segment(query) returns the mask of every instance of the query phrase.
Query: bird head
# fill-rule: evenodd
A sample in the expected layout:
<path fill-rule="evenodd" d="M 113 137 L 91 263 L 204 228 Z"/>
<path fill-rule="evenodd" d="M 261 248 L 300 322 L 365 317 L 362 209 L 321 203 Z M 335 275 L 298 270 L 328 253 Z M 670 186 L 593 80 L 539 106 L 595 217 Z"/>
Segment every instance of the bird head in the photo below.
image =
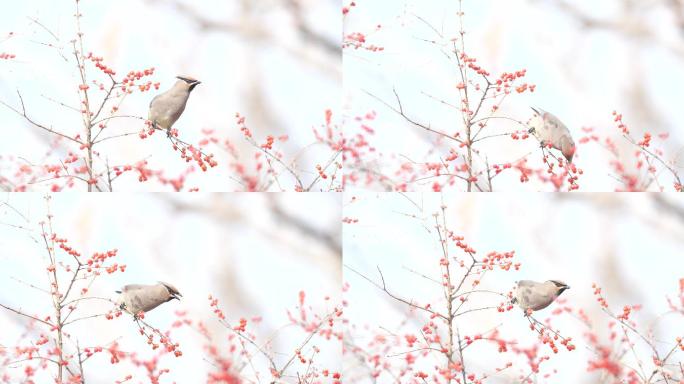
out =
<path fill-rule="evenodd" d="M 563 292 L 568 289 L 570 289 L 570 286 L 569 286 L 563 282 L 558 280 L 550 280 L 546 282 L 548 282 L 553 283 L 557 290 L 557 295 L 559 295 Z"/>
<path fill-rule="evenodd" d="M 528 126 L 529 126 L 528 133 L 533 134 L 535 134 L 536 129 L 541 129 L 544 125 L 544 121 L 543 116 L 545 112 L 538 108 L 529 107 L 534 111 L 535 115 L 527 122 Z"/>
<path fill-rule="evenodd" d="M 188 88 L 188 92 L 190 92 L 198 85 L 202 82 L 198 80 L 188 76 L 177 76 L 176 78 L 185 83 L 183 84 Z"/>
<path fill-rule="evenodd" d="M 182 297 L 182 293 L 181 295 L 180 293 L 177 288 L 176 288 L 172 285 L 171 284 L 159 281 L 160 284 L 164 286 L 167 290 L 169 295 L 168 301 L 175 299 L 180 300 L 180 297 Z"/>
<path fill-rule="evenodd" d="M 121 290 L 117 290 L 114 292 L 120 295 L 117 299 L 115 303 L 117 307 L 121 310 L 125 310 L 126 304 L 125 306 L 125 302 L 122 296 L 121 297 L 122 292 Z"/>

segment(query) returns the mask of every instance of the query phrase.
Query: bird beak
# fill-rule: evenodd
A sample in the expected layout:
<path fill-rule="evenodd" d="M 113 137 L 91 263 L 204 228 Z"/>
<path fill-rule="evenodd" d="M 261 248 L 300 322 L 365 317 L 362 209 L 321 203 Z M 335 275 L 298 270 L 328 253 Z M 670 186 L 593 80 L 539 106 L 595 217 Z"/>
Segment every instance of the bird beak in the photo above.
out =
<path fill-rule="evenodd" d="M 530 107 L 536 114 L 541 116 L 541 113 L 536 109 L 532 107 Z"/>

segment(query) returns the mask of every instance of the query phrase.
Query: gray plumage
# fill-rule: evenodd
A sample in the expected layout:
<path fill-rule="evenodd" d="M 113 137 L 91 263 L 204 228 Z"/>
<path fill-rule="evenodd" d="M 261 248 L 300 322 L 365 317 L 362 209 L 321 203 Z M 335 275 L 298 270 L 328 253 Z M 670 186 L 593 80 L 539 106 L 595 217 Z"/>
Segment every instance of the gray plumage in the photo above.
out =
<path fill-rule="evenodd" d="M 512 302 L 517 304 L 525 311 L 529 309 L 536 311 L 546 308 L 561 294 L 566 290 L 570 288 L 567 284 L 557 280 L 549 280 L 542 283 L 529 280 L 520 280 L 517 284 Z"/>
<path fill-rule="evenodd" d="M 154 97 L 151 102 L 149 108 L 148 120 L 152 122 L 153 126 L 156 127 L 169 130 L 180 117 L 184 111 L 190 94 L 195 87 L 201 83 L 200 81 L 190 77 L 178 76 L 175 84 L 169 90 Z"/>
<path fill-rule="evenodd" d="M 121 290 L 116 292 L 121 294 L 118 301 L 120 308 L 136 316 L 140 312 L 147 312 L 166 302 L 170 301 L 174 299 L 180 300 L 181 294 L 175 287 L 168 283 L 160 282 L 158 284 L 150 285 L 132 284 L 124 286 Z"/>
<path fill-rule="evenodd" d="M 539 108 L 530 108 L 536 113 L 528 123 L 530 127 L 529 132 L 535 136 L 540 142 L 542 146 L 550 145 L 561 152 L 568 162 L 572 161 L 576 148 L 569 129 L 554 115 Z"/>

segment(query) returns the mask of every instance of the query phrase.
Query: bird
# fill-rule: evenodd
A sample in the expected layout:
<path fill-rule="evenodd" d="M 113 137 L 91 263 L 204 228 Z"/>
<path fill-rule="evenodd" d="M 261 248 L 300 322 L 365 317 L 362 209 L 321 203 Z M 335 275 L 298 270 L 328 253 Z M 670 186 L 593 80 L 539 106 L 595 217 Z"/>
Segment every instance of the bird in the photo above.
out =
<path fill-rule="evenodd" d="M 531 108 L 535 114 L 528 122 L 529 128 L 528 133 L 533 134 L 540 142 L 542 147 L 549 145 L 560 151 L 569 163 L 571 163 L 576 150 L 575 144 L 568 128 L 554 115 L 539 108 Z"/>
<path fill-rule="evenodd" d="M 167 130 L 167 135 L 171 135 L 171 128 L 183 113 L 190 94 L 197 85 L 202 84 L 199 80 L 186 76 L 177 76 L 177 81 L 170 89 L 154 97 L 150 103 L 149 108 L 148 119 L 154 128 L 161 128 Z"/>
<path fill-rule="evenodd" d="M 158 282 L 157 284 L 151 285 L 132 284 L 126 285 L 120 290 L 115 292 L 120 294 L 118 303 L 120 309 L 129 312 L 136 318 L 140 312 L 148 312 L 164 303 L 175 299 L 180 300 L 181 295 L 177 288 L 170 284 L 163 282 Z"/>
<path fill-rule="evenodd" d="M 515 290 L 514 296 L 511 302 L 516 303 L 526 312 L 529 310 L 538 311 L 547 307 L 561 294 L 570 287 L 562 281 L 556 280 L 548 280 L 542 283 L 529 280 L 522 280 L 517 283 Z"/>

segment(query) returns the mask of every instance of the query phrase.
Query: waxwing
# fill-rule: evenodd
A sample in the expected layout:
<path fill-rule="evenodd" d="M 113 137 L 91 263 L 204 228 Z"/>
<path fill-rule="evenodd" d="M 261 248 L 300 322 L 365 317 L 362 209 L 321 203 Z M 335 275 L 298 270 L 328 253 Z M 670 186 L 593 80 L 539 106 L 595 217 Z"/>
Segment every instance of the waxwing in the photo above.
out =
<path fill-rule="evenodd" d="M 549 280 L 542 283 L 529 280 L 520 280 L 517 284 L 513 294 L 512 303 L 516 303 L 525 311 L 529 310 L 536 311 L 543 309 L 550 305 L 561 293 L 570 288 L 567 284 L 557 280 Z"/>
<path fill-rule="evenodd" d="M 152 285 L 147 285 L 133 284 L 124 286 L 121 290 L 116 292 L 121 294 L 118 300 L 119 308 L 128 312 L 135 316 L 141 312 L 147 312 L 166 302 L 170 301 L 174 299 L 180 300 L 181 294 L 175 287 L 170 284 L 162 282 L 158 282 L 158 284 Z"/>
<path fill-rule="evenodd" d="M 528 122 L 529 127 L 529 133 L 535 136 L 540 142 L 542 146 L 550 145 L 561 152 L 568 162 L 572 162 L 576 147 L 569 130 L 556 116 L 539 108 L 532 108 L 535 114 Z"/>
<path fill-rule="evenodd" d="M 190 94 L 195 87 L 201 83 L 199 80 L 185 76 L 177 76 L 178 79 L 171 89 L 154 97 L 150 104 L 148 118 L 155 128 L 160 128 L 165 129 L 170 133 L 170 129 L 179 118 L 183 112 Z"/>

